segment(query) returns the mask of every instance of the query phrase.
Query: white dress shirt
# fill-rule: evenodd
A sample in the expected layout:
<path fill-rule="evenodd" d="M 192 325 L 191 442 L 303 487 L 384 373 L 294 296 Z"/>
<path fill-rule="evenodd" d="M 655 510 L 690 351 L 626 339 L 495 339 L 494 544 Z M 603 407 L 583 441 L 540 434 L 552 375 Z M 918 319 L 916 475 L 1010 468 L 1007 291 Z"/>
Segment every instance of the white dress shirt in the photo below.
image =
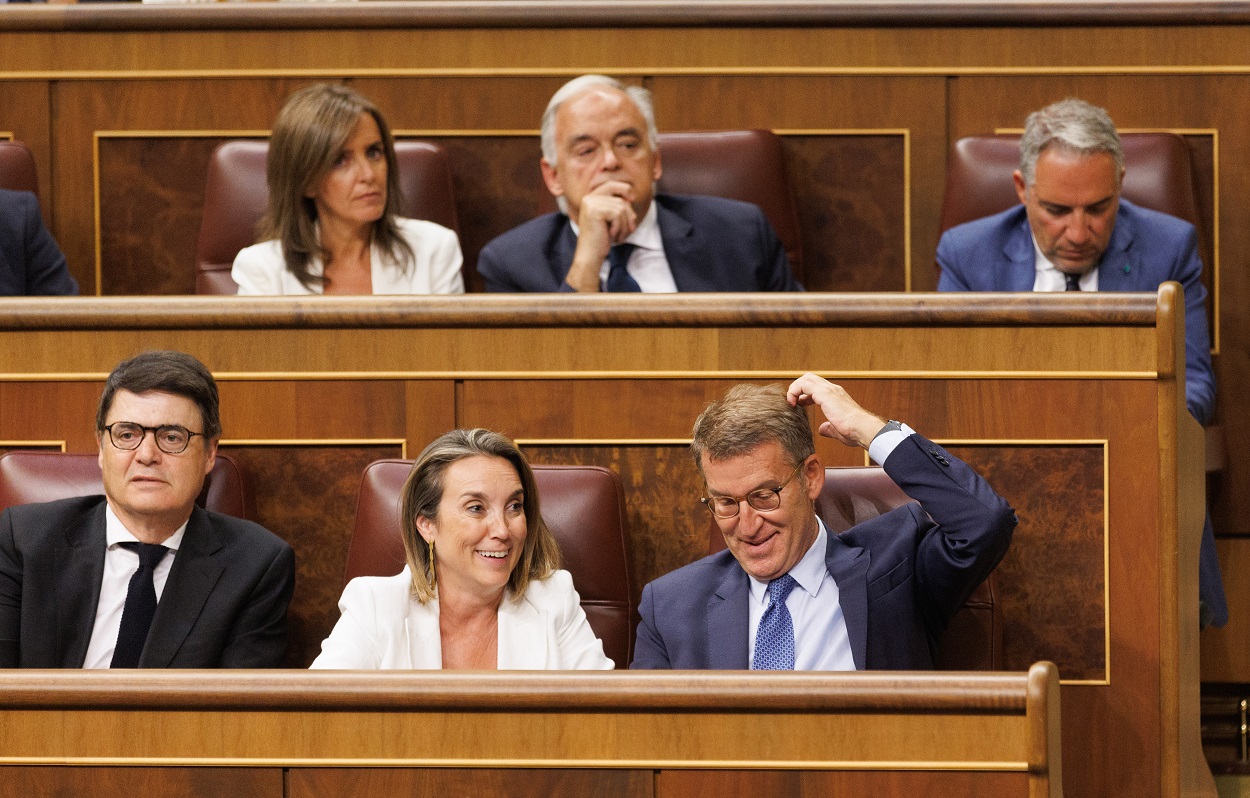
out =
<path fill-rule="evenodd" d="M 826 567 L 828 532 L 823 522 L 818 518 L 819 531 L 815 541 L 801 559 L 789 572 L 798 584 L 786 598 L 786 606 L 791 615 L 795 636 L 795 670 L 828 671 L 857 669 L 854 662 L 844 615 L 840 605 L 838 587 Z M 756 638 L 760 619 L 768 605 L 767 583 L 749 575 L 749 594 L 748 611 L 749 637 L 748 662 L 754 661 Z M 896 446 L 915 431 L 904 424 L 901 430 L 890 430 L 877 435 L 869 445 L 869 454 L 875 462 L 884 463 Z"/>
<path fill-rule="evenodd" d="M 657 205 L 653 200 L 642 220 L 631 234 L 622 242 L 635 245 L 626 268 L 644 293 L 674 293 L 678 290 L 663 249 L 662 237 L 658 223 Z M 600 288 L 605 291 L 610 268 L 609 260 L 605 258 L 599 273 Z M 570 218 L 570 225 L 575 235 L 581 235 L 576 221 Z"/>
<path fill-rule="evenodd" d="M 1066 274 L 1057 269 L 1053 264 L 1043 253 L 1034 238 L 1035 262 L 1035 275 L 1034 292 L 1066 292 Z M 1094 267 L 1080 277 L 1078 281 L 1081 291 L 1096 292 L 1098 288 L 1098 269 Z"/>
<path fill-rule="evenodd" d="M 130 580 L 139 567 L 139 553 L 118 545 L 124 542 L 140 542 L 124 526 L 111 507 L 106 505 L 106 547 L 104 569 L 94 623 L 83 667 L 87 669 L 109 669 L 116 644 Z M 153 573 L 153 581 L 158 602 L 162 595 L 172 564 L 185 533 L 187 523 L 183 523 L 162 545 L 170 550 L 157 565 Z"/>

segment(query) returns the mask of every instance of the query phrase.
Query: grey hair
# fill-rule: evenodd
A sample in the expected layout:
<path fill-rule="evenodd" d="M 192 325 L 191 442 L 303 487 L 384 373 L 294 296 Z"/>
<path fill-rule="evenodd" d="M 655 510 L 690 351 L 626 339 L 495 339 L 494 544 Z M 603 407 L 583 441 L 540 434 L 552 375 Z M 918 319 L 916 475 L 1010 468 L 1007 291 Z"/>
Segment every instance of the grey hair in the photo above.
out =
<path fill-rule="evenodd" d="M 1089 155 L 1106 152 L 1114 158 L 1117 180 L 1124 170 L 1124 158 L 1121 140 L 1111 119 L 1106 110 L 1076 98 L 1066 98 L 1029 115 L 1020 142 L 1020 157 L 1019 168 L 1026 186 L 1034 185 L 1037 160 L 1043 151 L 1052 145 L 1071 153 Z"/>
<path fill-rule="evenodd" d="M 644 118 L 647 127 L 648 146 L 653 150 L 658 149 L 658 136 L 651 93 L 644 87 L 627 85 L 611 77 L 595 74 L 578 76 L 564 84 L 551 98 L 543 114 L 541 122 L 541 146 L 543 158 L 554 167 L 557 162 L 558 152 L 555 140 L 555 117 L 560 105 L 594 87 L 610 88 L 626 94 L 634 103 Z"/>

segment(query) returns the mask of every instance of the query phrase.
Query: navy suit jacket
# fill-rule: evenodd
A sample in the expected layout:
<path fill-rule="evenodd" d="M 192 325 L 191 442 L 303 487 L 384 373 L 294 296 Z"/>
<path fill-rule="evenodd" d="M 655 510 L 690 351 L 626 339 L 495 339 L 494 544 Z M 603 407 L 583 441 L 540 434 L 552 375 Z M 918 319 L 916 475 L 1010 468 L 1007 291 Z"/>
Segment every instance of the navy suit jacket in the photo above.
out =
<path fill-rule="evenodd" d="M 78 285 L 70 275 L 63 254 L 42 221 L 38 201 L 32 193 L 0 189 L 0 296 L 47 295 L 78 295 Z"/>
<path fill-rule="evenodd" d="M 1107 249 L 1098 267 L 1098 291 L 1155 291 L 1165 280 L 1181 283 L 1185 299 L 1186 343 L 1186 400 L 1189 413 L 1204 426 L 1210 421 L 1214 409 L 1215 381 L 1212 369 L 1204 287 L 1200 279 L 1202 264 L 1198 254 L 1195 227 L 1179 218 L 1141 207 L 1121 198 L 1116 223 Z M 1031 292 L 1035 278 L 1035 248 L 1024 205 L 955 227 L 942 235 L 936 255 L 941 270 L 938 291 Z M 1216 626 L 1227 621 L 1227 605 L 1209 516 L 1205 523 L 1200 548 L 1199 593 Z"/>
<path fill-rule="evenodd" d="M 1121 198 L 1117 219 L 1107 250 L 1098 266 L 1098 291 L 1153 292 L 1165 281 L 1178 281 L 1184 290 L 1186 331 L 1186 399 L 1189 412 L 1204 426 L 1210 421 L 1215 401 L 1215 381 L 1212 368 L 1204 286 L 1201 280 L 1202 264 L 1197 251 L 1196 229 L 1184 220 L 1137 206 Z M 998 214 L 951 228 L 942 235 L 936 255 L 941 270 L 938 291 L 1032 292 L 1035 278 L 1035 249 L 1023 204 Z"/>
<path fill-rule="evenodd" d="M 952 616 L 1005 555 L 1016 521 L 1012 507 L 969 467 L 929 440 L 914 433 L 898 445 L 883 465 L 890 477 L 921 504 L 909 503 L 827 539 L 826 566 L 837 587 L 856 669 L 932 669 L 936 638 Z M 729 551 L 723 551 L 667 574 L 644 587 L 632 669 L 746 669 L 749 665 L 749 578 Z"/>
<path fill-rule="evenodd" d="M 655 200 L 663 248 L 679 292 L 710 292 L 799 291 L 803 288 L 793 277 L 782 245 L 760 208 L 749 203 L 709 196 L 656 195 Z M 476 269 L 485 280 L 487 292 L 545 292 L 572 291 L 564 280 L 571 266 L 577 242 L 567 215 L 554 212 L 529 221 L 495 238 L 481 250 Z"/>
<path fill-rule="evenodd" d="M 278 668 L 286 649 L 286 612 L 294 588 L 294 559 L 291 547 L 258 524 L 195 507 L 161 595 L 139 666 L 146 668 Z M 105 497 L 90 496 L 8 508 L 0 516 L 0 667 L 79 668 L 84 663 L 96 613 L 105 560 Z"/>

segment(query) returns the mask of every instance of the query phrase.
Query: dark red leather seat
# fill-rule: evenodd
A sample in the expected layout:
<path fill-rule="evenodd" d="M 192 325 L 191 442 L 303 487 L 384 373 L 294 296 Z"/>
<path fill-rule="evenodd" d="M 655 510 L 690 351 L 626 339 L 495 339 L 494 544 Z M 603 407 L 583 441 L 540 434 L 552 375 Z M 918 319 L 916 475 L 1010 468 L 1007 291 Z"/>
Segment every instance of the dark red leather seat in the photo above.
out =
<path fill-rule="evenodd" d="M 47 451 L 10 451 L 0 456 L 0 510 L 13 506 L 104 493 L 102 475 L 96 454 Z M 196 502 L 207 509 L 241 518 L 252 518 L 251 501 L 241 469 L 234 460 L 219 453 Z"/>

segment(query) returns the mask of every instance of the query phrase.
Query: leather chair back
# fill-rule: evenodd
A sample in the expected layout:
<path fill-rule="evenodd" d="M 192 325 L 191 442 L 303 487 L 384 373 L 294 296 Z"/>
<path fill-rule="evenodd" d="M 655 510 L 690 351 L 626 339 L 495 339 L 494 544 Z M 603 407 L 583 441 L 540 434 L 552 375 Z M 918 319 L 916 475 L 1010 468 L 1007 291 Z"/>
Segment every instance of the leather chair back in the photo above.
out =
<path fill-rule="evenodd" d="M 10 451 L 0 456 L 0 510 L 16 505 L 51 501 L 80 496 L 100 494 L 104 492 L 102 477 L 96 454 L 47 451 Z M 218 453 L 213 470 L 207 476 L 197 504 L 207 509 L 240 518 L 253 518 L 249 496 L 241 469 L 231 457 Z"/>
<path fill-rule="evenodd" d="M 996 670 L 1002 667 L 1002 640 L 1003 620 L 1001 610 L 995 603 L 994 574 L 973 591 L 961 609 L 957 611 L 939 639 L 934 665 L 940 670 Z M 879 467 L 827 467 L 824 487 L 816 502 L 816 512 L 832 534 L 840 534 L 855 525 L 913 501 Z M 726 549 L 725 540 L 712 520 L 709 536 L 709 554 Z"/>
<path fill-rule="evenodd" d="M 38 196 L 38 186 L 35 160 L 29 149 L 22 142 L 0 140 L 0 188 L 17 191 L 28 191 Z"/>
<path fill-rule="evenodd" d="M 659 135 L 663 172 L 658 190 L 678 194 L 704 194 L 750 202 L 760 207 L 773 226 L 783 244 L 796 279 L 803 281 L 803 254 L 797 210 L 788 179 L 780 138 L 769 130 L 742 130 L 738 131 L 665 133 Z"/>
<path fill-rule="evenodd" d="M 218 145 L 210 158 L 196 258 L 196 289 L 198 294 L 236 294 L 237 286 L 229 275 L 234 258 L 241 249 L 257 242 L 257 225 L 266 210 L 268 195 L 266 172 L 268 142 L 263 140 L 231 140 Z M 458 226 L 449 161 L 443 147 L 427 142 L 395 141 L 402 196 L 401 215 L 433 221 L 458 232 Z"/>
<path fill-rule="evenodd" d="M 1020 204 L 1011 177 L 1019 162 L 1019 135 L 969 137 L 958 140 L 953 147 L 948 164 L 941 219 L 941 232 L 962 223 L 994 214 Z M 1122 195 L 1133 203 L 1184 219 L 1202 231 L 1189 149 L 1183 138 L 1172 133 L 1127 133 L 1121 135 L 1126 167 Z"/>
<path fill-rule="evenodd" d="M 533 465 L 541 500 L 542 516 L 559 544 L 564 568 L 570 572 L 592 629 L 603 642 L 605 652 L 621 669 L 629 665 L 632 648 L 633 605 L 628 561 L 629 543 L 622 488 L 616 475 L 607 469 L 590 466 L 563 466 Z M 359 490 L 355 525 L 349 549 L 344 583 L 358 576 L 389 576 L 401 572 L 406 562 L 401 534 L 400 511 L 402 489 L 412 468 L 412 460 L 376 460 L 365 469 Z"/>

